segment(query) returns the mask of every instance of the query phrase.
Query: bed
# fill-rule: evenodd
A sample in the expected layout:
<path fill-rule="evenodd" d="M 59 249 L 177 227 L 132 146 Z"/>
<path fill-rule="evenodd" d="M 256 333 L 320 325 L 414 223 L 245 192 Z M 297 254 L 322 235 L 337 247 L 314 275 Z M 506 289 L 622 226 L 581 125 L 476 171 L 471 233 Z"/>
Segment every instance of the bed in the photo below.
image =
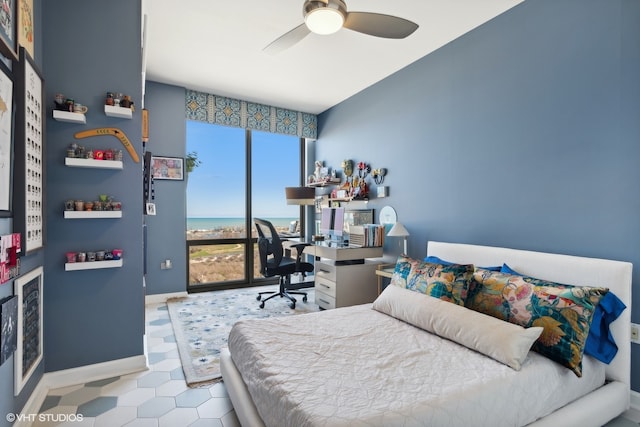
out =
<path fill-rule="evenodd" d="M 617 351 L 610 362 L 606 364 L 587 354 L 571 369 L 529 349 L 533 338 L 536 346 L 546 331 L 542 328 L 517 326 L 449 302 L 390 286 L 374 303 L 289 317 L 242 321 L 235 325 L 229 337 L 229 347 L 221 353 L 222 377 L 242 426 L 365 425 L 461 425 L 600 426 L 627 410 L 630 403 L 630 329 L 632 264 L 625 262 L 466 244 L 429 242 L 427 254 L 457 265 L 474 265 L 473 279 L 479 274 L 500 278 L 502 273 L 488 273 L 479 266 L 508 266 L 522 276 L 584 287 L 607 287 L 626 307 L 610 325 L 610 337 L 615 340 Z M 424 311 L 413 311 L 412 304 Z M 425 313 L 423 303 L 430 304 Z"/>

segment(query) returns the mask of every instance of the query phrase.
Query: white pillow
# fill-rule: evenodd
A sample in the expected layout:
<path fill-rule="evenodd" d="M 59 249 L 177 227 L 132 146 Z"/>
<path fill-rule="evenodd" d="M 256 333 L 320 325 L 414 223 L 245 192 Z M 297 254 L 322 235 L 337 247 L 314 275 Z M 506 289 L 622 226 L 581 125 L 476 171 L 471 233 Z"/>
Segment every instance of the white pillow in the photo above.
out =
<path fill-rule="evenodd" d="M 373 309 L 455 342 L 482 353 L 516 370 L 520 370 L 521 366 L 534 342 L 543 331 L 543 327 L 534 327 L 526 328 L 426 295 L 391 285 L 386 287 L 382 294 L 373 302 Z"/>

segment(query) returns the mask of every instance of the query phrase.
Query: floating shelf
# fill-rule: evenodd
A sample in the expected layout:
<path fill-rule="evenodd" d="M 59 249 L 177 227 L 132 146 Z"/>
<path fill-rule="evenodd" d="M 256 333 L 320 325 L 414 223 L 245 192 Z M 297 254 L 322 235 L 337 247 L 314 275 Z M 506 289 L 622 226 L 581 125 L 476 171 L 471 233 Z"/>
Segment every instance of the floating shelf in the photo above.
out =
<path fill-rule="evenodd" d="M 332 178 L 331 180 L 319 182 L 309 183 L 308 182 L 307 186 L 312 187 L 324 187 L 326 186 L 339 184 L 342 180 L 339 178 Z"/>
<path fill-rule="evenodd" d="M 122 210 L 118 211 L 64 211 L 64 219 L 80 219 L 103 218 L 122 218 Z"/>
<path fill-rule="evenodd" d="M 65 263 L 65 271 L 90 270 L 95 269 L 118 268 L 123 266 L 123 259 L 118 260 L 96 261 L 83 262 Z"/>
<path fill-rule="evenodd" d="M 115 117 L 119 118 L 132 119 L 132 112 L 131 108 L 127 108 L 115 106 L 105 105 L 105 114 L 110 117 Z"/>
<path fill-rule="evenodd" d="M 97 168 L 108 169 L 123 169 L 123 161 L 115 160 L 103 160 L 89 159 L 79 158 L 65 157 L 65 165 L 71 167 Z"/>
<path fill-rule="evenodd" d="M 85 114 L 81 113 L 75 113 L 66 111 L 58 110 L 53 110 L 53 118 L 58 121 L 65 122 L 84 124 L 86 124 L 86 118 Z"/>

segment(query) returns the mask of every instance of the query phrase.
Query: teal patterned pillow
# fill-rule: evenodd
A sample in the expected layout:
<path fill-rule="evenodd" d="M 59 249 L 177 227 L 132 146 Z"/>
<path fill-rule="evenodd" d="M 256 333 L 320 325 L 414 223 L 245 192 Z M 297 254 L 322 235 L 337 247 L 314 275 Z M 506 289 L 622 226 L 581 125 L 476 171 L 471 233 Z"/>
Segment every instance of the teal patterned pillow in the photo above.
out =
<path fill-rule="evenodd" d="M 466 298 L 468 283 L 474 271 L 473 264 L 465 265 L 454 264 L 448 265 L 426 262 L 417 260 L 404 256 L 400 256 L 397 261 L 393 276 L 390 284 L 425 294 L 463 306 Z"/>
<path fill-rule="evenodd" d="M 572 370 L 578 377 L 582 376 L 582 359 L 586 342 L 595 308 L 607 292 L 608 288 L 573 286 L 522 276 L 480 269 L 477 269 L 470 282 L 465 307 L 524 327 L 541 326 L 544 330 L 533 346 L 533 350 L 555 361 Z"/>

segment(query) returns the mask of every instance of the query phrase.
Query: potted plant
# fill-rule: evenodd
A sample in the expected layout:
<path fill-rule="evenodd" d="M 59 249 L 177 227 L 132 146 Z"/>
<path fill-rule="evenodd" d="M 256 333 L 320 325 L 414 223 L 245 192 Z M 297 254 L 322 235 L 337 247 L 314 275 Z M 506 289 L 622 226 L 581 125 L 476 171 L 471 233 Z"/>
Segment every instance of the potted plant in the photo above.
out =
<path fill-rule="evenodd" d="M 198 159 L 198 153 L 194 151 L 187 153 L 186 157 L 185 158 L 185 169 L 187 174 L 191 172 L 202 163 L 202 161 Z"/>

